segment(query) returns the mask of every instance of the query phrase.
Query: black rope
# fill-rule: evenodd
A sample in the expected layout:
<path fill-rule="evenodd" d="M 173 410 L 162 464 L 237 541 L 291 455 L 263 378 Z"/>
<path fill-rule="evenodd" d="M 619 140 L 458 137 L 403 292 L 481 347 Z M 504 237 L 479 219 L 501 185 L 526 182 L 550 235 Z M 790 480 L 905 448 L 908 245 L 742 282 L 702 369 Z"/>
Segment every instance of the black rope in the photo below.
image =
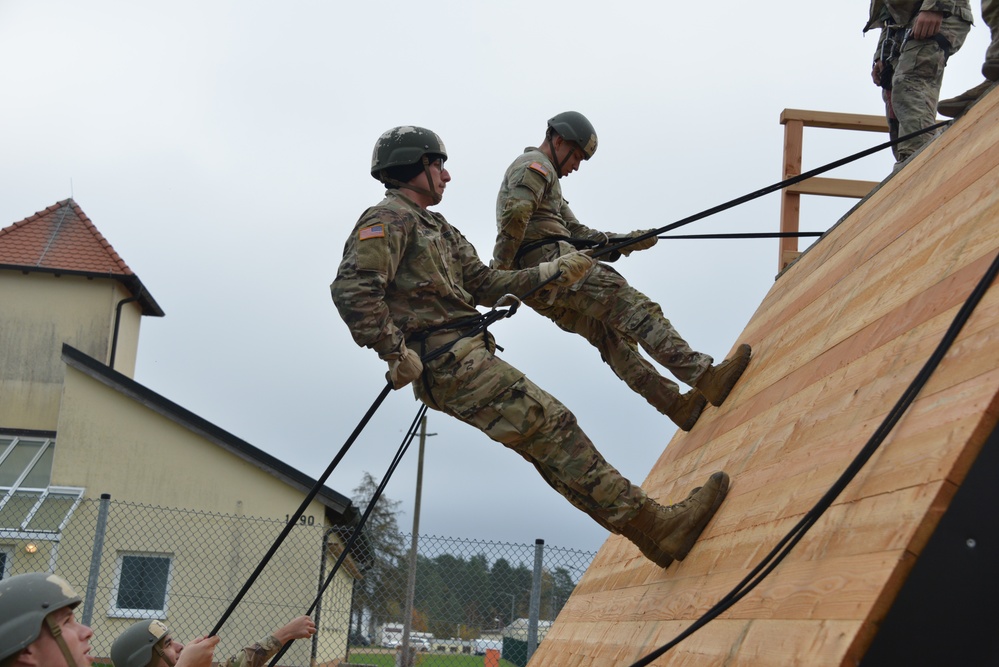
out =
<path fill-rule="evenodd" d="M 634 237 L 629 237 L 619 242 L 605 246 L 595 251 L 592 256 L 597 257 L 616 252 L 627 246 L 721 212 L 808 179 L 857 160 L 904 141 L 948 125 L 954 121 L 943 121 L 917 131 L 875 146 L 817 168 L 789 178 L 716 206 L 710 208 L 659 228 Z"/>
<path fill-rule="evenodd" d="M 311 616 L 317 608 L 324 594 L 345 560 L 352 550 L 377 502 L 380 498 L 387 484 L 404 456 L 417 433 L 419 425 L 428 410 L 428 405 L 421 403 L 416 416 L 403 439 L 384 476 L 372 496 L 357 525 L 353 527 L 351 535 L 320 588 L 315 598 L 305 614 Z M 288 651 L 295 640 L 291 639 L 282 646 L 269 663 L 269 667 L 274 667 L 283 655 Z"/>
<path fill-rule="evenodd" d="M 630 666 L 644 667 L 715 618 L 726 611 L 743 598 L 770 574 L 812 527 L 869 460 L 890 433 L 935 371 L 975 309 L 999 273 L 999 254 L 996 255 L 987 271 L 959 310 L 937 347 L 878 428 L 847 468 L 825 494 L 779 542 L 769 554 L 730 592 L 688 628 L 674 639 Z"/>
<path fill-rule="evenodd" d="M 707 234 L 685 235 L 670 235 L 658 236 L 659 239 L 667 240 L 672 239 L 744 239 L 767 238 L 790 238 L 813 237 L 822 237 L 826 232 L 772 232 L 750 233 L 721 233 Z"/>

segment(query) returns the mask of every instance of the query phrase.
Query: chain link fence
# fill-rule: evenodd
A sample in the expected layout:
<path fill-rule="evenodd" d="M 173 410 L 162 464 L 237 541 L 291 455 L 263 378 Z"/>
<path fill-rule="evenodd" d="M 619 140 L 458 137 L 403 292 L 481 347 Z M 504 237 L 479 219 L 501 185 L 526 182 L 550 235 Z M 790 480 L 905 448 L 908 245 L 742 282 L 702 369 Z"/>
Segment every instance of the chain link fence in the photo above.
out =
<path fill-rule="evenodd" d="M 406 534 L 360 535 L 349 555 L 340 559 L 349 534 L 305 516 L 295 526 L 217 632 L 221 640 L 215 654 L 218 660 L 234 655 L 312 608 L 317 627 L 315 637 L 293 641 L 276 664 L 291 666 L 371 665 L 440 667 L 525 665 L 595 554 L 539 544 L 527 545 Z M 181 642 L 207 634 L 215 627 L 287 524 L 283 521 L 160 507 L 104 499 L 67 499 L 48 503 L 36 493 L 14 493 L 0 503 L 0 576 L 5 577 L 29 571 L 51 571 L 67 579 L 85 599 L 77 614 L 95 630 L 91 642 L 95 665 L 110 665 L 110 646 L 118 635 L 138 619 L 164 620 Z"/>

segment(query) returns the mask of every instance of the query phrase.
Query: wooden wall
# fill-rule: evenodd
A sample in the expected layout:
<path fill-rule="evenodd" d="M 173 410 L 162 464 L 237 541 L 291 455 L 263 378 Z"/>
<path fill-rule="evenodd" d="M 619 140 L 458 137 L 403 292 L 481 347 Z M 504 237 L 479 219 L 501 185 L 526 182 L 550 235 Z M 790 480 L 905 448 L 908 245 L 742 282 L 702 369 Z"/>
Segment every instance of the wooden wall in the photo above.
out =
<path fill-rule="evenodd" d="M 677 432 L 643 484 L 654 497 L 676 502 L 718 468 L 732 475 L 731 493 L 687 559 L 664 571 L 647 561 L 626 541 L 614 535 L 606 542 L 532 660 L 531 667 L 629 665 L 675 637 L 740 582 L 832 485 L 881 423 L 937 345 L 954 316 L 999 250 L 999 91 L 993 91 L 897 174 L 890 178 L 780 276 L 737 341 L 752 344 L 755 358 L 724 406 L 709 409 L 690 433 Z M 992 287 L 933 377 L 869 463 L 778 568 L 737 605 L 657 660 L 655 665 L 810 665 L 853 665 L 863 655 L 898 590 L 996 421 L 999 410 L 999 287 Z"/>

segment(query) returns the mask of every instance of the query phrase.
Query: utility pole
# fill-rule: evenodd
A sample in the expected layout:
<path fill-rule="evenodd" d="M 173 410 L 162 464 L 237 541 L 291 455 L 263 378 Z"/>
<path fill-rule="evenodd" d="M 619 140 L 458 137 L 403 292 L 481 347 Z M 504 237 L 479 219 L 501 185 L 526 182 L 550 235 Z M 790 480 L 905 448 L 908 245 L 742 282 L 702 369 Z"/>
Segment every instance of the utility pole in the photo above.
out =
<path fill-rule="evenodd" d="M 401 652 L 397 656 L 396 667 L 411 667 L 414 663 L 415 654 L 410 645 L 410 639 L 415 593 L 419 524 L 421 505 L 423 470 L 426 438 L 437 434 L 426 432 L 426 415 L 421 420 L 414 511 L 409 568 L 407 580 L 407 592 L 404 613 Z"/>

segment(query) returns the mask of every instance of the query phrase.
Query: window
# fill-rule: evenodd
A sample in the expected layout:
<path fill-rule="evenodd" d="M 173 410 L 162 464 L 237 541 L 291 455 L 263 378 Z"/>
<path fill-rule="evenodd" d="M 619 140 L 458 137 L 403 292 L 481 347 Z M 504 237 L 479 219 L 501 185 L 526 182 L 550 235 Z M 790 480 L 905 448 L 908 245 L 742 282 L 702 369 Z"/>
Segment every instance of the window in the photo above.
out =
<path fill-rule="evenodd" d="M 0 546 L 0 580 L 8 578 L 13 554 L 13 548 L 5 546 Z"/>
<path fill-rule="evenodd" d="M 83 494 L 83 488 L 50 487 L 55 441 L 50 438 L 27 438 L 6 435 L 0 437 L 0 536 L 52 539 L 61 532 Z"/>
<path fill-rule="evenodd" d="M 110 615 L 119 617 L 136 618 L 164 618 L 167 610 L 169 587 L 172 562 L 172 556 L 163 554 L 121 554 L 118 558 L 116 584 L 112 596 Z"/>

